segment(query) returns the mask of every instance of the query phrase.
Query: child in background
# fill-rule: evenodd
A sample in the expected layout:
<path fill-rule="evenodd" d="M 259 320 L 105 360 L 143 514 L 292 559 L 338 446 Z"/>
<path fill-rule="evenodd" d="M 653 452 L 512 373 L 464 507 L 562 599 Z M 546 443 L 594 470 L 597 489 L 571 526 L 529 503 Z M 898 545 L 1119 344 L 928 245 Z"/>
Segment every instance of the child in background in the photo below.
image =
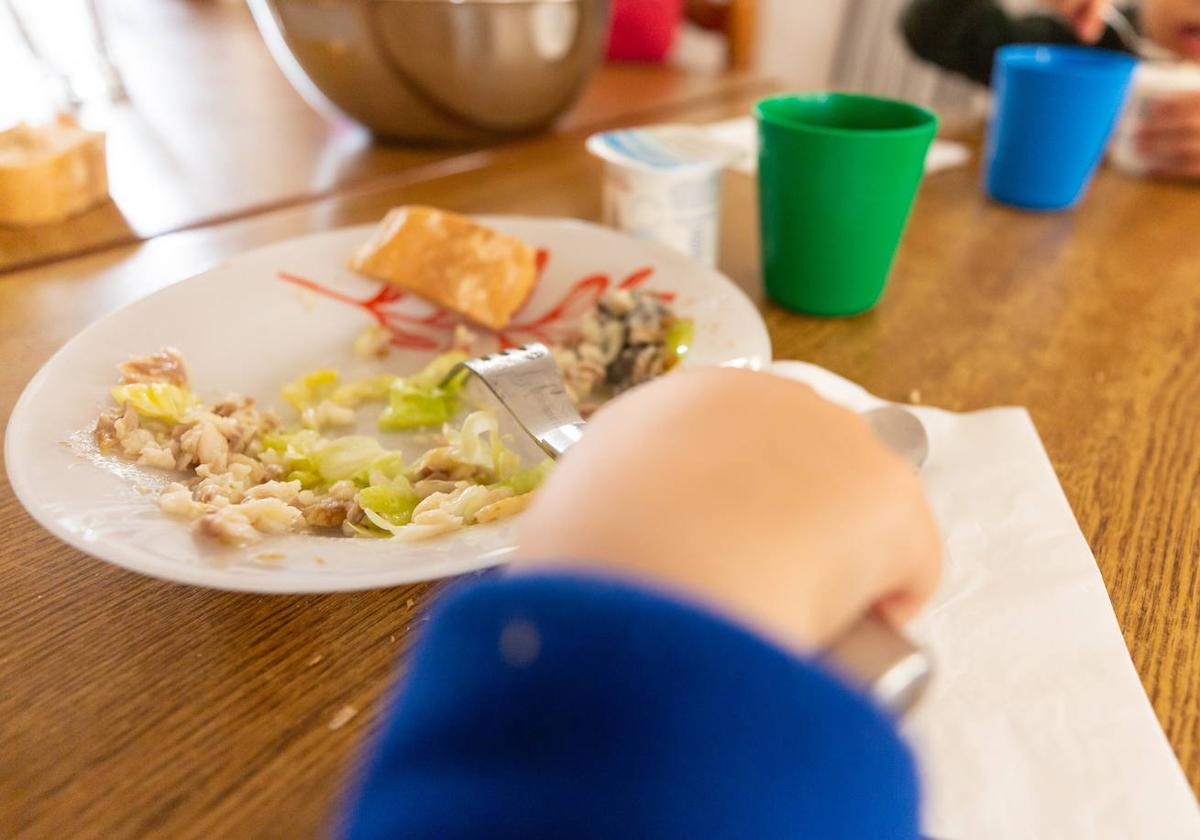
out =
<path fill-rule="evenodd" d="M 985 85 L 990 82 L 995 50 L 1011 43 L 1033 43 L 1094 45 L 1118 51 L 1128 51 L 1115 30 L 1105 23 L 1105 15 L 1113 0 L 1042 0 L 1045 14 L 1012 15 L 997 0 L 911 0 L 901 20 L 903 35 L 914 52 L 921 58 Z M 1137 141 L 1141 152 L 1154 161 L 1154 173 L 1170 177 L 1200 178 L 1200 92 L 1180 94 L 1155 103 L 1142 126 Z M 1200 62 L 1200 2 L 1196 0 L 1143 0 L 1137 8 L 1119 7 L 1146 38 L 1186 60 Z"/>

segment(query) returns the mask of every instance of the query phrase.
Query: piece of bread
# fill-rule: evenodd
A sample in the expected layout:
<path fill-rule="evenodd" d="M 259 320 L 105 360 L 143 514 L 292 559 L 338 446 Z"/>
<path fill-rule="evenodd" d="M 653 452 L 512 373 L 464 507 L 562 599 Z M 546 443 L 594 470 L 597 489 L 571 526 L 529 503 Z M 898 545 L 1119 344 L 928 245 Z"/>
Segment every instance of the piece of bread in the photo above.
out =
<path fill-rule="evenodd" d="M 478 224 L 467 217 L 429 207 L 409 206 L 391 209 L 370 238 L 351 258 L 349 265 L 354 270 L 412 292 L 444 308 L 497 331 L 505 327 L 530 294 L 536 279 L 536 255 L 534 249 L 517 239 Z"/>
<path fill-rule="evenodd" d="M 104 134 L 83 129 L 70 116 L 60 115 L 55 122 L 39 126 L 21 124 L 0 133 L 0 225 L 19 227 L 37 226 L 59 222 L 78 214 L 105 200 L 108 196 Z"/>

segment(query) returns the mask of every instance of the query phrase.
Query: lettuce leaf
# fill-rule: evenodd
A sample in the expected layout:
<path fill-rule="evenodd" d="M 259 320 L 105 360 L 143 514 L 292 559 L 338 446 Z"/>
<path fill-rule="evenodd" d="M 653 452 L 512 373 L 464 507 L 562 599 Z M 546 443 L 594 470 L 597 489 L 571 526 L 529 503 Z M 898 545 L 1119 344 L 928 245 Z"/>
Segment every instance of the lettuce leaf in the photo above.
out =
<path fill-rule="evenodd" d="M 287 470 L 287 480 L 299 480 L 305 490 L 342 480 L 352 480 L 360 486 L 366 487 L 372 474 L 378 474 L 383 484 L 402 482 L 407 486 L 406 469 L 401 453 L 385 449 L 376 438 L 365 436 L 348 436 L 328 440 L 310 428 L 288 433 L 275 433 L 262 436 L 261 441 L 264 447 L 280 453 Z"/>
<path fill-rule="evenodd" d="M 449 420 L 457 410 L 458 402 L 455 395 L 438 387 L 428 388 L 413 384 L 407 379 L 398 379 L 390 387 L 388 405 L 381 414 L 378 421 L 379 428 L 383 431 L 399 431 L 442 424 Z"/>
<path fill-rule="evenodd" d="M 343 523 L 343 529 L 349 529 L 356 537 L 373 538 L 389 538 L 394 535 L 392 531 L 383 529 L 376 526 L 369 520 L 365 523 L 354 524 L 347 521 Z"/>
<path fill-rule="evenodd" d="M 495 471 L 496 465 L 495 448 L 492 441 L 498 441 L 499 437 L 498 421 L 494 412 L 484 410 L 474 412 L 465 419 L 458 430 L 448 425 L 444 429 L 444 433 L 455 460 L 487 470 Z M 484 435 L 490 436 L 490 440 L 484 441 Z"/>
<path fill-rule="evenodd" d="M 294 465 L 297 461 L 309 459 L 311 467 L 311 456 L 324 444 L 324 439 L 314 430 L 305 429 L 292 432 L 276 432 L 262 435 L 260 439 L 263 446 L 281 453 Z"/>
<path fill-rule="evenodd" d="M 535 467 L 516 471 L 506 479 L 500 482 L 500 484 L 513 490 L 514 495 L 523 495 L 537 489 L 549 474 L 553 467 L 553 461 L 547 458 Z"/>
<path fill-rule="evenodd" d="M 497 432 L 491 436 L 490 445 L 493 460 L 494 470 L 497 480 L 504 481 L 520 470 L 520 457 L 513 451 L 504 445 L 501 435 Z"/>
<path fill-rule="evenodd" d="M 337 371 L 326 369 L 320 369 L 306 374 L 299 378 L 284 385 L 281 390 L 281 396 L 299 412 L 303 412 L 305 408 L 313 407 L 332 394 L 338 383 L 340 378 Z"/>
<path fill-rule="evenodd" d="M 200 403 L 191 391 L 168 383 L 157 382 L 121 385 L 112 388 L 111 395 L 118 405 L 132 405 L 139 415 L 146 418 L 164 421 L 168 423 L 179 423 L 191 408 Z"/>
<path fill-rule="evenodd" d="M 464 352 L 448 352 L 437 356 L 421 371 L 408 377 L 411 382 L 419 387 L 436 388 L 440 387 L 442 382 L 455 366 L 469 358 Z M 461 388 L 464 377 L 457 377 L 444 389 L 457 394 Z"/>
<path fill-rule="evenodd" d="M 302 489 L 310 490 L 321 486 L 323 482 L 319 474 L 311 470 L 294 469 L 285 475 L 286 481 L 299 481 Z"/>
<path fill-rule="evenodd" d="M 490 474 L 490 481 L 503 482 L 520 471 L 520 457 L 504 444 L 496 415 L 491 410 L 480 410 L 468 415 L 459 429 L 446 425 L 443 430 L 452 459 Z"/>
<path fill-rule="evenodd" d="M 384 485 L 403 480 L 407 483 L 406 475 L 407 467 L 400 452 L 391 451 L 382 456 L 372 463 L 368 470 L 369 484 L 374 485 Z"/>
<path fill-rule="evenodd" d="M 365 482 L 372 464 L 388 454 L 378 440 L 372 437 L 356 435 L 351 435 L 327 441 L 316 450 L 313 457 L 317 472 L 323 480 L 331 483 L 342 480 L 353 480 Z"/>
<path fill-rule="evenodd" d="M 379 418 L 379 428 L 384 431 L 397 431 L 444 424 L 458 411 L 458 398 L 466 377 L 457 377 L 443 388 L 441 384 L 453 367 L 469 357 L 459 351 L 438 355 L 422 370 L 408 377 L 394 379 L 390 384 L 388 392 L 388 405 Z"/>
<path fill-rule="evenodd" d="M 476 514 L 488 501 L 490 494 L 489 488 L 478 485 L 468 485 L 452 493 L 438 505 L 438 509 L 449 514 L 461 517 L 464 521 L 470 521 Z"/>
<path fill-rule="evenodd" d="M 388 399 L 390 386 L 399 378 L 391 374 L 379 374 L 368 379 L 339 386 L 330 394 L 329 399 L 336 404 L 353 408 L 364 402 L 373 401 L 384 401 Z"/>
<path fill-rule="evenodd" d="M 416 493 L 410 488 L 402 488 L 387 486 L 375 486 L 361 489 L 355 499 L 370 522 L 388 531 L 408 524 L 411 520 L 413 512 L 420 500 Z"/>
<path fill-rule="evenodd" d="M 289 481 L 296 480 L 300 482 L 303 489 L 314 489 L 323 483 L 317 468 L 315 457 L 320 448 L 325 444 L 325 440 L 315 430 L 305 429 L 289 433 L 276 433 L 263 435 L 260 440 L 264 447 L 278 452 L 283 456 L 288 472 L 284 477 Z"/>

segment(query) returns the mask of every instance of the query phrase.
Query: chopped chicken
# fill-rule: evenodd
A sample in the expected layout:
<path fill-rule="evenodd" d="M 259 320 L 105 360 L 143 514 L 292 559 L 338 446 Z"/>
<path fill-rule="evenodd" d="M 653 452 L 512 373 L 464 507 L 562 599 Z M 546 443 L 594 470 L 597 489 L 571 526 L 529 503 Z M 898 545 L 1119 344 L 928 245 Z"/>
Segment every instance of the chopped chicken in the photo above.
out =
<path fill-rule="evenodd" d="M 180 483 L 172 483 L 162 491 L 159 497 L 159 506 L 166 514 L 192 519 L 209 512 L 212 508 L 195 500 L 190 489 Z"/>
<path fill-rule="evenodd" d="M 181 453 L 194 455 L 196 462 L 207 467 L 214 472 L 224 472 L 228 464 L 229 448 L 228 440 L 212 420 L 215 415 L 200 416 L 196 423 L 180 436 Z"/>
<path fill-rule="evenodd" d="M 234 506 L 229 506 L 207 514 L 196 520 L 193 527 L 197 534 L 215 539 L 232 546 L 241 547 L 258 542 L 261 536 L 247 517 Z"/>
<path fill-rule="evenodd" d="M 452 492 L 460 486 L 461 482 L 457 482 L 439 479 L 424 479 L 414 483 L 413 488 L 419 498 L 424 499 L 435 493 L 444 493 L 448 494 Z"/>
<path fill-rule="evenodd" d="M 128 457 L 134 458 L 139 456 L 146 448 L 155 444 L 155 439 L 153 433 L 146 429 L 139 428 L 130 431 L 122 437 L 121 441 L 123 453 Z"/>
<path fill-rule="evenodd" d="M 353 351 L 356 357 L 361 359 L 378 358 L 384 358 L 388 353 L 393 333 L 383 324 L 376 322 L 367 326 L 353 342 Z"/>
<path fill-rule="evenodd" d="M 118 442 L 117 433 L 113 416 L 107 413 L 103 413 L 98 418 L 93 433 L 95 441 L 101 453 L 106 455 Z"/>
<path fill-rule="evenodd" d="M 161 469 L 171 470 L 175 467 L 177 456 L 170 448 L 161 446 L 154 442 L 150 442 L 142 448 L 136 463 L 140 465 Z"/>
<path fill-rule="evenodd" d="M 255 543 L 261 538 L 261 534 L 282 534 L 294 528 L 303 517 L 300 511 L 276 498 L 268 498 L 248 501 L 218 509 L 197 519 L 194 527 L 199 534 L 215 538 L 229 545 L 241 547 Z"/>
<path fill-rule="evenodd" d="M 526 493 L 518 496 L 513 496 L 490 503 L 479 510 L 475 516 L 476 523 L 487 523 L 511 516 L 521 512 L 527 508 L 533 497 L 533 493 Z"/>
<path fill-rule="evenodd" d="M 341 405 L 330 400 L 323 400 L 315 407 L 305 408 L 301 414 L 302 423 L 306 428 L 319 429 L 330 427 L 343 427 L 353 425 L 356 419 L 356 412 L 352 407 Z"/>
<path fill-rule="evenodd" d="M 181 353 L 174 348 L 166 347 L 156 353 L 145 356 L 131 358 L 118 366 L 122 384 L 162 382 L 186 388 L 188 378 L 185 364 Z"/>
<path fill-rule="evenodd" d="M 326 497 L 304 508 L 302 512 L 305 523 L 310 527 L 317 528 L 340 528 L 348 516 L 350 508 L 355 502 Z"/>
<path fill-rule="evenodd" d="M 451 352 L 459 352 L 468 355 L 474 355 L 473 347 L 477 339 L 477 334 L 466 325 L 460 322 L 456 325 L 454 329 L 450 348 Z"/>
<path fill-rule="evenodd" d="M 328 494 L 331 498 L 342 501 L 352 501 L 355 497 L 358 491 L 357 486 L 351 481 L 347 480 L 343 480 L 334 483 L 328 489 Z"/>
<path fill-rule="evenodd" d="M 247 499 L 256 499 L 275 498 L 290 504 L 296 504 L 302 491 L 300 481 L 284 481 L 271 480 L 251 487 L 244 492 L 243 497 Z"/>
<path fill-rule="evenodd" d="M 461 461 L 454 447 L 442 446 L 427 451 L 417 463 L 415 470 L 419 480 L 435 480 L 457 482 L 475 479 L 487 481 L 491 479 L 490 471 L 478 465 Z"/>

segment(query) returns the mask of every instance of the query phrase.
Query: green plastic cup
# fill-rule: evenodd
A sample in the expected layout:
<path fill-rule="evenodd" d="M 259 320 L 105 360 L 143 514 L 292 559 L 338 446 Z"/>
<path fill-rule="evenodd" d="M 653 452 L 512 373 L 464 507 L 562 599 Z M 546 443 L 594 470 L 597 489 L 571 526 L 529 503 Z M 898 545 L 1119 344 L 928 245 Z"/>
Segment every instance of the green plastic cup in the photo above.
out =
<path fill-rule="evenodd" d="M 902 101 L 839 93 L 770 96 L 758 102 L 760 223 L 765 287 L 770 298 L 784 307 L 807 314 L 827 316 L 852 316 L 873 308 L 881 296 L 923 172 L 925 157 L 938 125 L 935 113 Z"/>

